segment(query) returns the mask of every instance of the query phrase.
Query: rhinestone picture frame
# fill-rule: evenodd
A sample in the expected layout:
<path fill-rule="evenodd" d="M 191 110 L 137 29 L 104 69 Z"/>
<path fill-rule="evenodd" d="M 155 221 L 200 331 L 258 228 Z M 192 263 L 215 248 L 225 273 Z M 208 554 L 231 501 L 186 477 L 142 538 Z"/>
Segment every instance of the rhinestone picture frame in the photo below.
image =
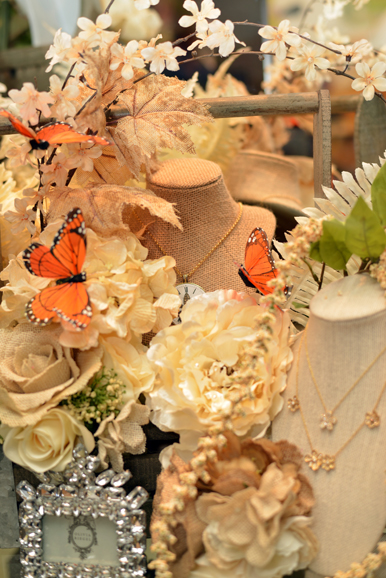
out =
<path fill-rule="evenodd" d="M 73 459 L 63 472 L 47 472 L 43 474 L 35 474 L 41 482 L 36 490 L 28 481 L 21 481 L 15 490 L 22 499 L 19 510 L 19 523 L 20 559 L 23 578 L 142 578 L 146 573 L 146 513 L 140 509 L 149 496 L 145 489 L 138 486 L 127 494 L 123 486 L 132 476 L 129 470 L 118 474 L 111 469 L 103 471 L 98 476 L 95 472 L 100 464 L 98 457 L 89 455 L 83 445 L 78 445 L 73 452 Z M 47 560 L 45 549 L 45 525 L 50 529 L 57 518 L 63 518 L 66 522 L 65 530 L 60 529 L 62 536 L 64 531 L 69 543 L 73 545 L 74 560 L 58 561 Z M 95 551 L 99 550 L 98 542 L 103 535 L 98 537 L 98 520 L 109 520 L 116 533 L 114 564 L 99 563 Z M 93 546 L 95 546 L 92 560 L 88 559 Z"/>

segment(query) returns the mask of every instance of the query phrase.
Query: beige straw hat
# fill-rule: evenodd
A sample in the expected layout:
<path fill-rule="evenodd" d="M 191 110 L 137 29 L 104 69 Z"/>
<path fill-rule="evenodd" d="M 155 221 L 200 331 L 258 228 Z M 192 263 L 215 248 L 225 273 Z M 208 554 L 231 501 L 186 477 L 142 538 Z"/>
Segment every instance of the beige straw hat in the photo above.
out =
<path fill-rule="evenodd" d="M 313 205 L 313 176 L 312 159 L 294 158 L 253 150 L 242 150 L 233 160 L 225 177 L 227 186 L 233 197 L 237 200 L 252 204 L 260 204 L 270 208 L 275 212 L 298 213 L 305 207 Z"/>

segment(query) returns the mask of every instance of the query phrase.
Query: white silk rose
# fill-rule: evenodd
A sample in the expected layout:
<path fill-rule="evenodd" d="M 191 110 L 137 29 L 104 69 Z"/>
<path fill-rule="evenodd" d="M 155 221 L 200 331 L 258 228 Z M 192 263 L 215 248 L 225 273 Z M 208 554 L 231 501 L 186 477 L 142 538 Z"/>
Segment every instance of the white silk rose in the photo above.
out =
<path fill-rule="evenodd" d="M 48 411 L 36 424 L 25 427 L 11 427 L 4 425 L 0 425 L 0 436 L 4 439 L 3 448 L 5 456 L 12 461 L 32 471 L 40 473 L 50 470 L 57 471 L 63 471 L 72 458 L 72 452 L 77 442 L 77 438 L 81 437 L 88 452 L 93 451 L 95 444 L 94 437 L 88 429 L 65 410 L 60 408 L 55 408 Z"/>
<path fill-rule="evenodd" d="M 147 394 L 147 402 L 152 412 L 151 420 L 163 431 L 173 431 L 180 434 L 179 451 L 191 451 L 195 449 L 199 437 L 222 419 L 221 413 L 231 407 L 227 394 L 237 389 L 237 385 L 229 386 L 228 377 L 234 370 L 243 352 L 251 345 L 258 335 L 257 318 L 267 310 L 257 304 L 257 297 L 231 290 L 220 290 L 199 296 L 189 301 L 182 310 L 181 323 L 162 330 L 152 340 L 148 355 L 156 375 L 155 387 Z M 293 356 L 288 344 L 289 332 L 289 319 L 286 313 L 278 311 L 272 340 L 265 356 L 258 360 L 256 379 L 252 386 L 252 395 L 241 403 L 242 409 L 237 417 L 233 418 L 233 431 L 239 436 L 260 436 L 264 434 L 272 419 L 282 409 L 283 401 L 281 394 L 286 384 L 286 373 Z"/>

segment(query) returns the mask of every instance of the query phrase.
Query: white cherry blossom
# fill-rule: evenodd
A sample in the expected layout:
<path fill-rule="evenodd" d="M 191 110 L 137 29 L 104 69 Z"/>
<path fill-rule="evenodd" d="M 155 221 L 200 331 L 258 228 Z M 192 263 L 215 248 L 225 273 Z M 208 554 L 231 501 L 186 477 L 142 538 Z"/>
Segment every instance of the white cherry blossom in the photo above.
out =
<path fill-rule="evenodd" d="M 63 83 L 57 75 L 52 75 L 50 78 L 50 84 L 51 94 L 55 100 L 54 104 L 51 108 L 51 114 L 55 116 L 56 119 L 63 121 L 68 117 L 73 117 L 76 113 L 77 109 L 75 103 L 76 99 L 79 95 L 79 87 L 71 83 L 71 78 L 63 90 L 62 89 Z"/>
<path fill-rule="evenodd" d="M 11 232 L 16 235 L 24 231 L 26 227 L 32 236 L 36 232 L 36 228 L 32 220 L 36 219 L 36 213 L 31 209 L 27 208 L 30 203 L 29 198 L 18 199 L 20 198 L 15 198 L 14 203 L 16 211 L 7 211 L 4 213 L 4 217 L 8 222 L 13 223 L 11 228 Z"/>
<path fill-rule="evenodd" d="M 367 63 L 357 63 L 355 67 L 357 73 L 360 78 L 355 79 L 352 83 L 352 88 L 357 91 L 363 91 L 363 98 L 368 101 L 374 99 L 375 90 L 382 92 L 386 91 L 386 80 L 383 76 L 386 70 L 386 62 L 377 62 L 371 69 Z"/>
<path fill-rule="evenodd" d="M 55 103 L 52 97 L 48 92 L 41 92 L 37 91 L 31 82 L 25 82 L 21 90 L 13 89 L 9 91 L 9 97 L 20 107 L 19 112 L 24 121 L 30 122 L 33 126 L 39 122 L 38 110 L 47 118 L 51 116 L 50 107 L 47 105 Z"/>
<path fill-rule="evenodd" d="M 215 20 L 209 24 L 210 34 L 206 40 L 205 45 L 212 49 L 217 48 L 219 49 L 219 54 L 224 57 L 229 56 L 234 51 L 236 42 L 245 46 L 245 43 L 238 40 L 234 33 L 234 25 L 232 21 L 226 19 L 225 23 Z"/>
<path fill-rule="evenodd" d="M 77 144 L 68 145 L 69 156 L 68 161 L 68 166 L 72 168 L 78 167 L 87 172 L 92 172 L 94 167 L 93 159 L 99 158 L 102 154 L 102 147 L 95 145 L 90 145 L 90 143 L 81 143 Z"/>
<path fill-rule="evenodd" d="M 150 66 L 150 71 L 160 75 L 166 67 L 168 70 L 175 71 L 179 69 L 179 65 L 176 59 L 177 56 L 185 55 L 187 52 L 179 47 L 173 47 L 172 42 L 165 42 L 159 44 L 153 48 L 154 47 L 148 47 L 142 50 L 141 53 L 144 58 L 151 63 Z"/>
<path fill-rule="evenodd" d="M 134 5 L 136 9 L 140 10 L 144 10 L 156 5 L 159 3 L 159 0 L 135 0 Z"/>
<path fill-rule="evenodd" d="M 351 45 L 347 44 L 348 45 L 336 44 L 330 41 L 329 46 L 332 48 L 341 52 L 344 57 L 350 57 L 350 61 L 353 62 L 358 61 L 361 57 L 370 53 L 372 49 L 372 47 L 369 41 L 365 39 L 362 39 Z"/>
<path fill-rule="evenodd" d="M 314 66 L 323 70 L 329 68 L 330 62 L 321 56 L 325 52 L 325 48 L 315 45 L 309 47 L 304 45 L 299 51 L 300 56 L 294 59 L 291 64 L 291 70 L 296 71 L 305 69 L 305 78 L 311 82 L 317 79 L 317 73 Z"/>
<path fill-rule="evenodd" d="M 90 42 L 95 41 L 100 41 L 108 44 L 112 42 L 116 37 L 116 32 L 111 32 L 105 30 L 110 27 L 112 22 L 111 16 L 108 14 L 102 14 L 97 17 L 96 24 L 89 19 L 84 17 L 79 17 L 77 21 L 78 27 L 83 31 L 79 33 L 79 37 Z"/>
<path fill-rule="evenodd" d="M 181 27 L 189 27 L 196 24 L 196 32 L 203 33 L 207 31 L 209 27 L 208 19 L 212 20 L 218 18 L 222 12 L 217 8 L 212 0 L 203 0 L 201 4 L 201 10 L 199 10 L 197 3 L 192 0 L 185 0 L 183 6 L 186 10 L 191 12 L 193 16 L 187 16 L 185 15 L 180 18 L 179 23 Z"/>
<path fill-rule="evenodd" d="M 50 72 L 54 65 L 65 60 L 68 50 L 71 46 L 71 42 L 72 40 L 71 35 L 59 29 L 55 34 L 54 38 L 53 43 L 50 47 L 45 56 L 46 59 L 51 59 L 50 63 L 45 72 Z"/>
<path fill-rule="evenodd" d="M 290 20 L 282 20 L 277 28 L 266 26 L 262 27 L 258 32 L 261 37 L 268 40 L 261 45 L 261 51 L 265 53 L 275 53 L 278 60 L 281 61 L 285 60 L 287 53 L 287 45 L 292 46 L 299 46 L 302 42 L 300 37 L 295 33 L 298 29 L 290 26 Z"/>
<path fill-rule="evenodd" d="M 123 65 L 121 75 L 124 79 L 129 80 L 134 76 L 134 72 L 133 67 L 139 69 L 144 68 L 145 64 L 142 58 L 136 54 L 140 45 L 136 40 L 132 40 L 124 47 L 117 43 L 112 46 L 111 51 L 112 57 L 110 63 L 110 70 L 116 70 L 122 63 Z"/>
<path fill-rule="evenodd" d="M 65 186 L 69 169 L 73 168 L 71 162 L 62 152 L 57 154 L 56 154 L 51 164 L 43 164 L 39 167 L 42 172 L 42 184 L 49 184 L 55 182 L 57 187 L 61 187 Z"/>
<path fill-rule="evenodd" d="M 347 5 L 350 0 L 325 0 L 323 7 L 323 13 L 324 17 L 328 20 L 335 20 L 343 16 L 343 8 Z"/>

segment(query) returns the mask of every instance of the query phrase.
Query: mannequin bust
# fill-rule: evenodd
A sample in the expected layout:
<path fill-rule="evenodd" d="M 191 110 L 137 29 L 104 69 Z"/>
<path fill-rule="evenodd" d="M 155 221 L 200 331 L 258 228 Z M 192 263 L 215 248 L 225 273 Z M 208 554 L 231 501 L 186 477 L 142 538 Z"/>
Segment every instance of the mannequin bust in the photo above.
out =
<path fill-rule="evenodd" d="M 386 521 L 385 469 L 386 463 L 386 390 L 380 400 L 377 411 L 381 419 L 379 427 L 371 429 L 365 425 L 337 455 L 335 469 L 328 472 L 322 469 L 313 472 L 304 462 L 304 470 L 314 488 L 316 503 L 313 514 L 313 529 L 320 544 L 319 553 L 310 566 L 309 576 L 316 574 L 331 576 L 339 570 L 348 571 L 352 562 L 360 562 L 374 548 L 381 537 Z M 386 346 L 386 304 L 384 291 L 375 280 L 364 274 L 351 276 L 330 284 L 317 294 L 311 302 L 309 323 L 306 335 L 310 364 L 327 409 L 332 409 Z M 313 447 L 319 452 L 335 455 L 350 438 L 364 420 L 366 412 L 372 411 L 381 392 L 386 379 L 386 350 L 363 376 L 348 396 L 334 412 L 337 422 L 332 431 L 320 428 L 320 417 L 324 410 L 311 377 L 305 350 L 305 340 L 301 334 L 294 345 L 294 362 L 289 375 L 283 410 L 272 423 L 273 440 L 287 439 L 297 445 L 305 455 L 311 453 L 300 411 L 292 412 L 287 408 L 287 401 L 296 394 L 296 382 L 297 362 L 299 358 L 298 396 Z"/>
<path fill-rule="evenodd" d="M 156 195 L 174 203 L 183 227 L 183 232 L 157 218 L 146 216 L 145 212 L 136 211 L 144 223 L 151 223 L 148 229 L 167 255 L 174 257 L 178 268 L 182 274 L 188 275 L 228 231 L 236 221 L 240 212 L 240 206 L 231 196 L 225 185 L 220 167 L 212 162 L 194 158 L 192 159 L 173 159 L 161 163 L 157 171 L 148 176 L 147 188 L 153 191 Z M 264 228 L 270 242 L 274 234 L 276 222 L 273 214 L 267 210 L 259 207 L 243 206 L 242 215 L 237 225 L 221 244 L 187 280 L 202 287 L 206 292 L 224 288 L 248 291 L 238 273 L 238 264 L 244 264 L 245 248 L 249 235 L 255 227 Z M 162 258 L 162 253 L 149 234 L 145 233 L 143 242 L 149 250 L 149 259 Z M 130 226 L 135 230 L 139 228 L 139 224 L 130 219 Z M 183 282 L 177 273 L 177 283 Z"/>

